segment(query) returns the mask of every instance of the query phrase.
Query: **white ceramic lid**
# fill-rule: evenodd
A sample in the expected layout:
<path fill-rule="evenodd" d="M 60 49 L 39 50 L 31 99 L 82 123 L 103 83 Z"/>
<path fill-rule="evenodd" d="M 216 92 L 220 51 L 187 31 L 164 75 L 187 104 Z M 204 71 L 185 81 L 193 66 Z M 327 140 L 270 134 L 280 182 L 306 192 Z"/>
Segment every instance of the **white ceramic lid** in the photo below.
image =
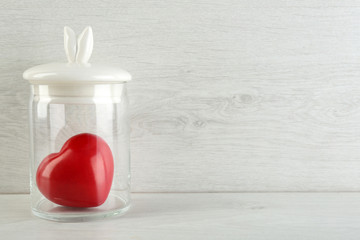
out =
<path fill-rule="evenodd" d="M 68 27 L 64 27 L 64 46 L 68 61 L 68 63 L 52 63 L 40 65 L 27 69 L 23 74 L 23 78 L 34 84 L 67 84 L 65 85 L 89 84 L 123 83 L 131 80 L 131 75 L 126 71 L 120 68 L 104 65 L 87 63 L 92 53 L 93 47 L 93 35 L 91 27 L 86 27 L 77 39 L 73 30 Z"/>

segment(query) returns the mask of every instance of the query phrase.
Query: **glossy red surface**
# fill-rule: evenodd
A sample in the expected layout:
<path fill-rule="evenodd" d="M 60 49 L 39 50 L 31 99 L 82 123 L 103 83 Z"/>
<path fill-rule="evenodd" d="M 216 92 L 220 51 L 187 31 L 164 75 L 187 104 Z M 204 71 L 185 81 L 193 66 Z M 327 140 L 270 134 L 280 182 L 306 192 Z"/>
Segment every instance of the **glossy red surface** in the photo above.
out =
<path fill-rule="evenodd" d="M 72 207 L 95 207 L 104 203 L 108 196 L 112 183 L 114 168 L 113 156 L 107 143 L 101 138 L 95 135 L 86 133 L 82 133 L 74 136 L 67 140 L 59 152 L 48 155 L 40 164 L 37 170 L 36 179 L 37 185 L 40 191 L 46 198 L 55 203 L 60 205 Z"/>

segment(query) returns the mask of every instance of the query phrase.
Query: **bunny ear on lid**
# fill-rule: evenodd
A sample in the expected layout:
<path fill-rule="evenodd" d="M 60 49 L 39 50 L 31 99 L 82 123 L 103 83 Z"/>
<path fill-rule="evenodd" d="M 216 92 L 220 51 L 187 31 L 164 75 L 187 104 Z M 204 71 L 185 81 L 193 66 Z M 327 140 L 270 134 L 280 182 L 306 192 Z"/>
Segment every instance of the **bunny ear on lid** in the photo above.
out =
<path fill-rule="evenodd" d="M 69 63 L 75 62 L 76 60 L 77 43 L 76 38 L 75 32 L 70 28 L 68 27 L 64 27 L 64 47 L 67 58 Z"/>
<path fill-rule="evenodd" d="M 123 83 L 131 80 L 131 76 L 128 72 L 117 67 L 113 67 L 105 65 L 93 64 L 88 63 L 93 50 L 93 33 L 92 28 L 88 25 L 77 38 L 75 32 L 69 27 L 64 27 L 64 47 L 68 63 L 52 63 L 40 65 L 27 69 L 23 74 L 23 78 L 34 84 L 92 84 L 115 83 Z"/>
<path fill-rule="evenodd" d="M 81 63 L 87 63 L 91 56 L 93 48 L 93 35 L 92 28 L 90 27 L 86 27 L 83 32 L 79 35 L 77 42 L 77 49 L 76 58 L 76 62 Z"/>

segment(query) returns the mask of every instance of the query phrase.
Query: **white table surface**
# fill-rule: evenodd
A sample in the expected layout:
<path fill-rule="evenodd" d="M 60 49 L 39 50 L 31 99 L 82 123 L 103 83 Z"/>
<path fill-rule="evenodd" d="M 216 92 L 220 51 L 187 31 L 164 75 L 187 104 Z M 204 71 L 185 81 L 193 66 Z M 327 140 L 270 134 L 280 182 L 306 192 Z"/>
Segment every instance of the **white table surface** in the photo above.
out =
<path fill-rule="evenodd" d="M 32 216 L 30 212 L 28 195 L 0 195 L 0 239 L 119 239 L 154 239 L 159 240 L 168 239 L 279 239 L 304 239 L 325 240 L 339 239 L 343 240 L 360 239 L 360 193 L 180 193 L 176 194 L 170 193 L 155 194 L 139 193 L 133 195 L 133 208 L 124 216 L 101 221 L 77 223 L 60 223 L 43 220 Z"/>

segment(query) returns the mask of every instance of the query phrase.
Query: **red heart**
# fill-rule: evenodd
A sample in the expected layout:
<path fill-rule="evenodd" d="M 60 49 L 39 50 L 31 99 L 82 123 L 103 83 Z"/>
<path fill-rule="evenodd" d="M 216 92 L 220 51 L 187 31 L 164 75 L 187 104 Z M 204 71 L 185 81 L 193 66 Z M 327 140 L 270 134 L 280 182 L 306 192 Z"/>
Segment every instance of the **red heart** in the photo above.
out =
<path fill-rule="evenodd" d="M 48 155 L 40 164 L 37 171 L 36 178 L 37 185 L 40 191 L 46 198 L 55 203 L 60 205 L 72 207 L 95 207 L 104 203 L 108 196 L 111 186 L 113 177 L 114 169 L 113 157 L 110 148 L 103 139 L 95 135 L 86 133 L 82 133 L 74 136 L 67 140 L 59 152 Z"/>

